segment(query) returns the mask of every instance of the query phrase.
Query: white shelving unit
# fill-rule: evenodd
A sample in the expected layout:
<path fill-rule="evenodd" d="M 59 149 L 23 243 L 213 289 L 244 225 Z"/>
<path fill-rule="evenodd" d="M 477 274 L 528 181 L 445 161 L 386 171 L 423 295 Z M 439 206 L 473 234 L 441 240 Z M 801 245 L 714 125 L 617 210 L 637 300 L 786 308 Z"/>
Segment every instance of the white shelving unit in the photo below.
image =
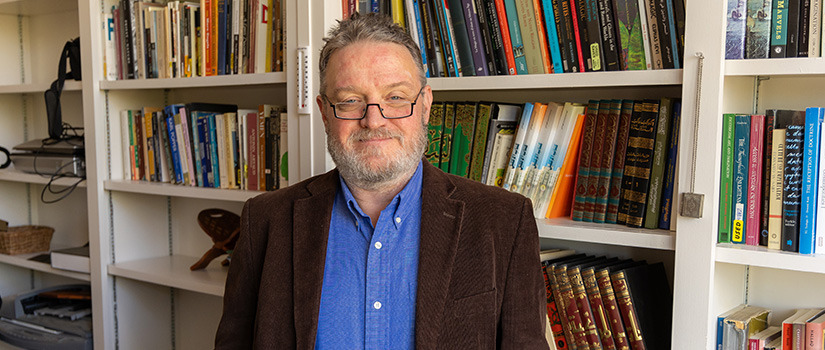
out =
<path fill-rule="evenodd" d="M 108 274 L 152 284 L 159 285 L 222 297 L 226 280 L 227 270 L 219 264 L 219 258 L 212 262 L 206 269 L 195 271 L 190 271 L 189 267 L 200 258 L 195 257 L 176 255 L 130 261 L 109 265 Z"/>

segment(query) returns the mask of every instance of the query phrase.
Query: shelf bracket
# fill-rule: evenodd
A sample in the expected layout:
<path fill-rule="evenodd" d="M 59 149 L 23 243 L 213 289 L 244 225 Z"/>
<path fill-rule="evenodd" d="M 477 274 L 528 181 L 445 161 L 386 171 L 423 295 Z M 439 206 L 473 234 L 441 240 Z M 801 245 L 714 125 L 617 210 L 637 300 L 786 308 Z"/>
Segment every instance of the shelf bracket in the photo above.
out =
<path fill-rule="evenodd" d="M 311 96 L 312 92 L 311 63 L 311 51 L 309 47 L 305 46 L 297 49 L 297 90 L 298 99 L 297 103 L 298 109 L 298 114 L 303 115 L 309 115 L 312 111 L 312 100 Z"/>

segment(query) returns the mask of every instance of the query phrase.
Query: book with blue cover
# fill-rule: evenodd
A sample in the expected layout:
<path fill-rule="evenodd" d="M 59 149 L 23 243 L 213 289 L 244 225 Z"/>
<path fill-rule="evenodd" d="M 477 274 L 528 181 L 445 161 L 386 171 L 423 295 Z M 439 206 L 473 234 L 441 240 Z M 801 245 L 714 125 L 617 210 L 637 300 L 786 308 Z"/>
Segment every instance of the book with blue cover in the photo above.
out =
<path fill-rule="evenodd" d="M 727 0 L 727 14 L 725 54 L 725 59 L 743 59 L 745 50 L 746 9 L 745 1 L 741 0 Z"/>
<path fill-rule="evenodd" d="M 800 217 L 799 240 L 799 252 L 803 254 L 813 254 L 814 250 L 816 233 L 816 213 L 819 169 L 820 132 L 822 127 L 823 117 L 825 117 L 825 108 L 819 107 L 806 107 L 802 180 L 801 207 Z"/>
<path fill-rule="evenodd" d="M 542 5 L 544 16 L 544 20 L 548 42 L 548 46 L 551 56 L 551 60 L 553 67 L 553 73 L 562 73 L 564 72 L 558 34 L 556 27 L 555 16 L 553 7 L 549 0 L 542 1 Z"/>
<path fill-rule="evenodd" d="M 750 115 L 736 115 L 734 127 L 734 161 L 732 201 L 732 234 L 731 239 L 732 243 L 745 244 L 745 239 L 746 216 L 748 183 L 748 177 L 749 167 L 748 158 L 750 147 Z"/>
<path fill-rule="evenodd" d="M 515 0 L 504 0 L 511 39 L 512 48 L 513 50 L 517 74 L 528 74 L 526 58 L 524 55 L 524 46 L 521 33 Z"/>

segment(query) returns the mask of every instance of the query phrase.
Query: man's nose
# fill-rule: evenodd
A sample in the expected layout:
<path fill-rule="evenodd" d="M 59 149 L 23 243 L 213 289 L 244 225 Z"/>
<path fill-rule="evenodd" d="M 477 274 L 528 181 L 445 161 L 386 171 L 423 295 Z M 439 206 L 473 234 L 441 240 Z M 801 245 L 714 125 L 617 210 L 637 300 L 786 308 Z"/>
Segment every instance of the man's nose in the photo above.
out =
<path fill-rule="evenodd" d="M 367 104 L 366 106 L 365 115 L 361 122 L 362 127 L 367 128 L 374 129 L 383 125 L 387 120 L 383 117 L 381 105 L 377 104 Z M 376 108 L 369 108 L 374 107 Z"/>

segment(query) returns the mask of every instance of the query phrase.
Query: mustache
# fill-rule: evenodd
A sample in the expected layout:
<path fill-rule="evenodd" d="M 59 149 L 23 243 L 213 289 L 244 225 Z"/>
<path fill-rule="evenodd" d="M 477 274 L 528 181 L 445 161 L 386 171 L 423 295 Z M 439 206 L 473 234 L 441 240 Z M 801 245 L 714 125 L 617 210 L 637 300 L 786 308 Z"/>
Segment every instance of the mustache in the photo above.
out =
<path fill-rule="evenodd" d="M 377 129 L 360 129 L 348 136 L 347 142 L 353 142 L 373 139 L 380 138 L 391 138 L 398 139 L 402 141 L 404 140 L 403 134 L 398 131 L 393 131 L 386 128 L 381 128 Z"/>

